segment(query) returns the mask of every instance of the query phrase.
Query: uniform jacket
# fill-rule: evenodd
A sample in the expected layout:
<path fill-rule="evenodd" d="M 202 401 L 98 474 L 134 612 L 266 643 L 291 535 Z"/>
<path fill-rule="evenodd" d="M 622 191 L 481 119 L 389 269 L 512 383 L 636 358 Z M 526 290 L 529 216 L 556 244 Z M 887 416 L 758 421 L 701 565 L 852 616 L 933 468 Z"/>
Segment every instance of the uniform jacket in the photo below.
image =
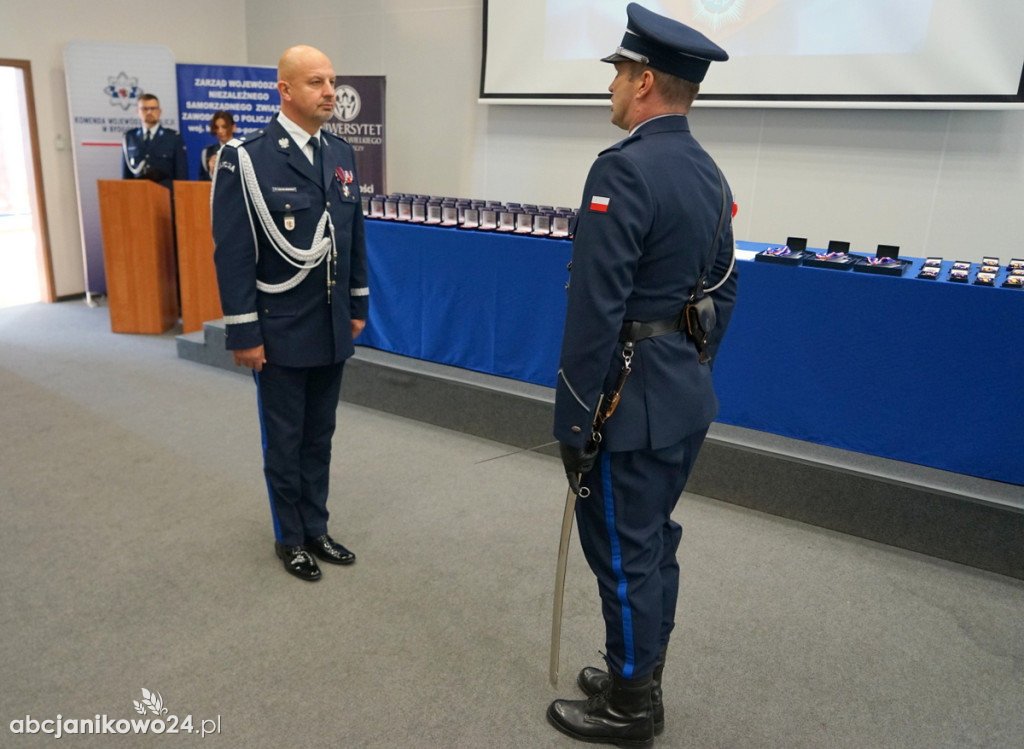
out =
<path fill-rule="evenodd" d="M 212 181 L 212 175 L 208 170 L 207 166 L 209 159 L 212 155 L 216 154 L 222 144 L 218 141 L 217 143 L 204 147 L 201 153 L 198 177 L 198 181 Z"/>
<path fill-rule="evenodd" d="M 694 288 L 709 254 L 722 211 L 722 184 L 726 192 L 725 224 L 713 254 L 707 287 L 719 283 L 729 267 L 733 246 L 731 219 L 732 196 L 711 158 L 690 134 L 687 117 L 674 115 L 648 121 L 628 137 L 600 154 L 589 172 L 575 229 L 567 311 L 556 392 L 554 434 L 560 442 L 580 448 L 586 443 L 600 394 L 611 391 L 622 365 L 619 331 L 624 321 L 650 322 L 678 315 Z M 602 445 L 612 451 L 664 448 L 707 427 L 717 415 L 718 403 L 712 385 L 711 364 L 700 364 L 696 347 L 682 331 L 639 341 L 618 408 L 604 427 Z M 736 271 L 714 295 L 718 320 L 711 342 L 712 355 L 716 352 L 736 302 Z"/>
<path fill-rule="evenodd" d="M 125 132 L 123 140 L 123 154 L 122 175 L 123 179 L 143 178 L 153 179 L 169 189 L 173 180 L 188 180 L 188 172 L 185 143 L 182 137 L 176 130 L 160 126 L 148 146 L 143 141 L 143 132 L 140 127 Z M 133 174 L 130 167 L 137 168 L 145 157 L 147 161 L 147 169 L 137 175 Z"/>
<path fill-rule="evenodd" d="M 229 351 L 264 345 L 266 361 L 284 366 L 309 367 L 340 362 L 354 353 L 350 320 L 367 318 L 369 303 L 364 228 L 353 150 L 344 140 L 321 130 L 322 172 L 315 175 L 313 165 L 274 117 L 264 130 L 248 135 L 245 141 L 232 140 L 221 150 L 213 185 L 212 220 L 215 249 L 214 256 Z M 243 150 L 251 157 L 258 183 L 274 224 L 291 244 L 300 249 L 310 249 L 317 225 L 326 207 L 334 226 L 336 260 L 329 256 L 295 287 L 282 293 L 259 292 L 256 281 L 275 285 L 291 279 L 297 271 L 270 243 L 253 210 L 253 224 L 242 193 L 238 151 Z M 328 278 L 333 283 L 328 296 Z"/>

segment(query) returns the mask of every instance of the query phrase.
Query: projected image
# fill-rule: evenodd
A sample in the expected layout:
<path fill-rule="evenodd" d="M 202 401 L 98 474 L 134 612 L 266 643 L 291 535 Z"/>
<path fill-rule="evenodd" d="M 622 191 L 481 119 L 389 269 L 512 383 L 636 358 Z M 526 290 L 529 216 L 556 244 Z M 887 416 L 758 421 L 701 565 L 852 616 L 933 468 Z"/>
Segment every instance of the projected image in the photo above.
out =
<path fill-rule="evenodd" d="M 1024 103 L 1024 2 L 1004 0 L 638 0 L 644 7 L 698 29 L 729 52 L 730 63 L 713 66 L 701 87 L 701 102 L 791 102 L 898 103 Z M 615 51 L 625 34 L 627 0 L 486 0 L 482 98 L 537 98 L 545 101 L 606 100 L 609 69 L 597 61 Z"/>
<path fill-rule="evenodd" d="M 642 4 L 652 11 L 678 20 L 700 31 L 723 46 L 731 56 L 910 54 L 916 51 L 925 42 L 934 0 L 781 0 L 646 0 Z M 545 55 L 550 60 L 596 59 L 609 54 L 618 44 L 625 29 L 627 0 L 546 0 Z"/>

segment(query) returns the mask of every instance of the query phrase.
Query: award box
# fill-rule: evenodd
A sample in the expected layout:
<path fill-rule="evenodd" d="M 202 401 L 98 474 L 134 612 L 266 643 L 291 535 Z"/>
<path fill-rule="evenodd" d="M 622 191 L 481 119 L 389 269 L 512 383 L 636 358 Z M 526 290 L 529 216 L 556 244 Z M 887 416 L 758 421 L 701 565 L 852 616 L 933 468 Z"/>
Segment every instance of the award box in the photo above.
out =
<path fill-rule="evenodd" d="M 802 261 L 803 266 L 820 267 L 841 270 L 850 270 L 861 257 L 848 254 L 850 243 L 844 241 L 830 240 L 828 246 L 827 253 L 816 254 L 806 253 Z"/>
<path fill-rule="evenodd" d="M 776 247 L 770 247 L 756 255 L 754 261 L 796 266 L 801 264 L 806 255 L 806 246 L 807 242 L 806 238 L 796 237 L 788 237 L 786 243 L 782 248 Z M 789 248 L 789 252 L 785 254 L 778 254 L 778 250 Z"/>
<path fill-rule="evenodd" d="M 899 247 L 892 245 L 884 245 L 880 244 L 877 248 L 874 260 L 867 258 L 861 258 L 854 267 L 854 272 L 861 272 L 893 276 L 902 276 L 905 270 L 911 265 L 910 261 L 898 259 Z"/>

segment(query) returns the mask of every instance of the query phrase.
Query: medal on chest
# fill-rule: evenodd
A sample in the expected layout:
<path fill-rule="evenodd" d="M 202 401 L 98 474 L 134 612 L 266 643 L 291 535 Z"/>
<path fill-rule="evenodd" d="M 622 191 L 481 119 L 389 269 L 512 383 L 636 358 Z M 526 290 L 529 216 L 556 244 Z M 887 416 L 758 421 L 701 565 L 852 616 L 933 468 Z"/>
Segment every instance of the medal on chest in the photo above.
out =
<path fill-rule="evenodd" d="M 351 192 L 350 185 L 352 185 L 354 181 L 354 171 L 349 170 L 345 170 L 340 167 L 335 167 L 335 178 L 342 186 L 342 192 L 345 198 L 351 197 Z"/>
<path fill-rule="evenodd" d="M 290 231 L 294 230 L 296 224 L 294 215 L 289 213 L 284 216 L 283 221 L 283 227 L 286 231 Z"/>

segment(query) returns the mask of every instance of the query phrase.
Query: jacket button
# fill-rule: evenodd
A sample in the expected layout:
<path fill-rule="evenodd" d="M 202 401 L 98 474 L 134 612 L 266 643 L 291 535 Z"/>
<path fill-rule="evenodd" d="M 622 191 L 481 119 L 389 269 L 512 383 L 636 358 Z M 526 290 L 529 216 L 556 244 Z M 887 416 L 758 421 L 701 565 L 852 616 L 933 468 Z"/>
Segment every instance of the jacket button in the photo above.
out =
<path fill-rule="evenodd" d="M 575 433 L 580 433 L 582 430 L 580 426 L 575 425 L 571 427 L 571 431 Z"/>

